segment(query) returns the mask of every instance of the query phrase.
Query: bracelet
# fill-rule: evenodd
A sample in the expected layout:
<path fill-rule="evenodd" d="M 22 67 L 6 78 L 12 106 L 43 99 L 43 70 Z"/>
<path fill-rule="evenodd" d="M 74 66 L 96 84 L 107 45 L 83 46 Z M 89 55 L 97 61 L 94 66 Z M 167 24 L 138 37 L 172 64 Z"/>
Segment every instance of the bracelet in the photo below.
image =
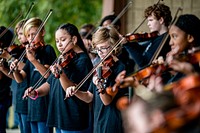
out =
<path fill-rule="evenodd" d="M 37 94 L 36 95 L 35 97 L 29 96 L 32 100 L 36 100 L 38 97 L 38 91 L 36 90 L 33 91 Z"/>

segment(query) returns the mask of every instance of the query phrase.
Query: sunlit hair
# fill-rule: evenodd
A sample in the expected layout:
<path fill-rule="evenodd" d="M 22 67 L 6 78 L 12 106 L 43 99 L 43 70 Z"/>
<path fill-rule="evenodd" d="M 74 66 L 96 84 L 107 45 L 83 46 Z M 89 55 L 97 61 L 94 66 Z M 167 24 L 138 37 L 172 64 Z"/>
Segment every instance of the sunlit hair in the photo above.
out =
<path fill-rule="evenodd" d="M 171 12 L 169 7 L 165 5 L 160 3 L 161 4 L 155 4 L 152 6 L 150 6 L 146 9 L 145 10 L 144 15 L 146 18 L 152 15 L 153 14 L 156 18 L 158 20 L 162 17 L 164 20 L 165 26 L 169 26 L 170 23 L 172 19 Z"/>
<path fill-rule="evenodd" d="M 15 29 L 15 33 L 16 35 L 21 28 L 22 30 L 25 23 L 26 23 L 28 19 L 24 19 L 20 21 L 16 24 Z"/>
<path fill-rule="evenodd" d="M 33 17 L 35 18 L 31 18 L 28 20 L 27 21 L 24 25 L 23 30 L 25 36 L 27 36 L 28 33 L 31 28 L 36 27 L 40 27 L 42 23 L 42 20 L 37 17 Z M 44 30 L 44 26 L 41 30 L 42 32 Z"/>
<path fill-rule="evenodd" d="M 120 37 L 118 31 L 112 26 L 108 26 L 104 27 L 101 27 L 93 34 L 92 39 L 92 43 L 95 49 L 96 45 L 97 45 L 101 43 L 103 43 L 107 41 L 109 41 L 110 45 L 113 47 L 120 39 Z M 115 50 L 114 54 L 118 54 L 119 48 Z"/>
<path fill-rule="evenodd" d="M 75 45 L 78 45 L 86 54 L 87 52 L 87 51 L 82 40 L 78 30 L 76 26 L 72 24 L 68 23 L 64 24 L 63 24 L 58 27 L 57 30 L 61 29 L 66 31 L 71 37 L 76 36 L 77 38 L 77 44 Z"/>

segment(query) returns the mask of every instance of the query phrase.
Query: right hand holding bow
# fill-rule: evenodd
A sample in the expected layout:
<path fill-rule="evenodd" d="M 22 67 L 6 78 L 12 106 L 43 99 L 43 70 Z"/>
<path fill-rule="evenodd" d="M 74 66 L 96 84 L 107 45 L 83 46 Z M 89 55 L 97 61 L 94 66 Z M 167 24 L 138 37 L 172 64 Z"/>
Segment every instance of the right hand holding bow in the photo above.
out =
<path fill-rule="evenodd" d="M 38 93 L 35 89 L 34 91 L 32 87 L 28 87 L 30 88 L 26 89 L 22 98 L 25 99 L 28 97 L 29 97 L 34 100 L 38 97 Z"/>
<path fill-rule="evenodd" d="M 18 61 L 19 63 L 18 59 L 15 59 L 10 65 L 10 69 L 11 71 L 15 71 L 18 70 Z"/>
<path fill-rule="evenodd" d="M 65 90 L 66 94 L 65 99 L 70 97 L 74 95 L 75 95 L 75 94 L 77 91 L 76 86 L 71 86 L 69 87 Z"/>

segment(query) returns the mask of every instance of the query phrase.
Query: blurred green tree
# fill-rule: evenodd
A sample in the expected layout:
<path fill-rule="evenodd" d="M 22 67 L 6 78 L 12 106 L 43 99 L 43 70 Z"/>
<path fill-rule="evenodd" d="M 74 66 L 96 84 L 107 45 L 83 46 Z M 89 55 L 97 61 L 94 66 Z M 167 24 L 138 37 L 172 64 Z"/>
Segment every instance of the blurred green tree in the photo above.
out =
<path fill-rule="evenodd" d="M 33 2 L 34 2 L 34 6 L 31 12 L 30 13 L 29 18 L 34 17 L 38 17 L 42 19 L 42 21 L 50 9 L 53 9 L 53 12 L 47 21 L 46 25 L 45 26 L 46 33 L 45 37 L 45 41 L 53 46 L 57 52 L 57 50 L 55 44 L 55 39 L 54 34 L 57 27 L 62 24 L 67 22 L 71 23 L 75 25 L 79 28 L 84 24 L 87 23 L 91 23 L 95 25 L 101 20 L 102 4 L 102 0 L 8 0 L 0 0 L 0 25 L 6 26 L 7 28 L 16 17 L 18 15 L 22 12 L 22 16 L 19 20 L 24 18 L 28 11 L 28 9 L 32 3 Z M 14 24 L 9 28 L 14 28 L 16 24 Z"/>

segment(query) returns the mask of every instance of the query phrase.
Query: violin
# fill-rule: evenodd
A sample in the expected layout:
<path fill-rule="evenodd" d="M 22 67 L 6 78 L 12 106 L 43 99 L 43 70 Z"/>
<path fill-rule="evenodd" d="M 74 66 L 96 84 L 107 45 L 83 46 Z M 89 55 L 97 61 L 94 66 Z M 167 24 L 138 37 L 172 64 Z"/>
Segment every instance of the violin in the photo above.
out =
<path fill-rule="evenodd" d="M 180 82 L 179 83 L 182 83 L 191 77 L 190 82 L 192 78 L 192 83 L 188 84 L 187 86 L 188 86 L 192 85 L 193 86 L 189 87 L 182 88 L 184 86 L 182 85 L 181 85 L 182 87 L 174 88 L 172 89 L 175 89 L 174 94 L 176 100 L 179 105 L 179 107 L 177 108 L 175 108 L 164 113 L 165 122 L 164 125 L 154 130 L 152 133 L 166 133 L 173 132 L 187 124 L 187 123 L 199 118 L 200 114 L 200 96 L 199 98 L 200 93 L 199 89 L 200 85 L 196 83 L 195 85 L 194 85 L 191 84 L 198 80 L 199 82 L 199 76 L 193 75 L 195 77 L 190 76 L 186 78 Z M 177 83 L 179 82 L 175 82 Z M 186 83 L 185 84 L 186 86 Z"/>
<path fill-rule="evenodd" d="M 139 34 L 141 33 L 129 34 L 125 35 L 126 40 L 130 42 L 136 41 L 137 42 L 146 41 L 154 38 L 158 36 L 158 32 L 156 31 L 149 33 L 145 33 Z"/>
<path fill-rule="evenodd" d="M 145 83 L 145 79 L 149 78 L 152 74 L 157 74 L 162 72 L 166 70 L 167 69 L 169 68 L 164 65 L 166 64 L 153 64 L 151 65 L 146 67 L 146 68 L 139 70 L 139 71 L 132 74 L 126 77 L 131 77 L 135 79 L 133 80 L 136 80 L 141 83 L 143 83 L 141 82 Z M 108 87 L 110 88 L 106 89 L 107 93 L 112 96 L 116 95 L 116 94 L 118 91 L 118 89 L 113 90 L 112 87 Z M 123 80 L 122 82 L 118 83 L 117 82 L 114 86 L 118 88 L 119 88 L 120 85 L 123 84 Z"/>
<path fill-rule="evenodd" d="M 102 61 L 101 73 L 101 77 L 105 79 L 109 77 L 112 72 L 110 68 L 111 67 L 113 66 L 115 62 L 112 57 L 111 55 L 110 57 L 108 57 L 103 63 Z M 97 71 L 95 71 L 94 74 L 95 76 L 97 73 Z"/>
<path fill-rule="evenodd" d="M 63 68 L 65 68 L 71 61 L 75 56 L 77 54 L 73 51 L 75 50 L 72 50 L 68 51 L 69 52 L 63 54 L 62 57 L 58 58 L 58 61 L 57 61 L 59 65 Z M 59 78 L 61 73 L 62 72 L 57 71 L 57 73 L 55 75 L 56 78 Z"/>
<path fill-rule="evenodd" d="M 177 59 L 179 61 L 184 61 L 188 62 L 192 64 L 196 64 L 200 62 L 200 51 L 197 51 L 192 53 L 186 54 L 180 54 L 174 58 Z"/>
<path fill-rule="evenodd" d="M 176 82 L 169 84 L 165 85 L 163 88 L 163 90 L 171 90 L 175 88 L 179 89 L 180 92 L 180 88 L 182 90 L 187 90 L 192 89 L 198 87 L 200 87 L 200 81 L 199 83 L 200 79 L 200 75 L 192 74 L 193 75 L 189 75 L 183 78 L 182 78 Z"/>
<path fill-rule="evenodd" d="M 105 93 L 106 82 L 108 77 L 110 76 L 112 72 L 111 67 L 114 66 L 115 61 L 114 60 L 112 56 L 109 56 L 103 63 L 102 61 L 102 66 L 101 66 L 98 68 L 97 69 L 94 73 L 94 75 L 97 75 L 99 79 L 98 82 L 98 84 L 102 90 L 102 91 L 99 92 L 101 93 Z"/>
<path fill-rule="evenodd" d="M 43 48 L 45 46 L 44 42 L 39 42 L 35 44 L 34 44 L 32 48 L 32 49 L 36 51 L 37 50 Z"/>
<path fill-rule="evenodd" d="M 7 51 L 8 53 L 16 58 L 18 58 L 22 53 L 25 49 L 25 47 L 26 46 L 22 45 L 12 44 L 14 45 L 10 45 L 7 49 Z"/>
<path fill-rule="evenodd" d="M 192 105 L 185 106 L 183 109 L 183 107 L 179 107 L 168 111 L 165 113 L 164 112 L 165 123 L 161 126 L 159 128 L 153 129 L 152 133 L 172 133 L 177 131 L 178 130 L 179 130 L 188 123 L 195 119 L 196 118 L 198 118 L 200 114 L 199 107 L 200 109 L 200 100 Z"/>

